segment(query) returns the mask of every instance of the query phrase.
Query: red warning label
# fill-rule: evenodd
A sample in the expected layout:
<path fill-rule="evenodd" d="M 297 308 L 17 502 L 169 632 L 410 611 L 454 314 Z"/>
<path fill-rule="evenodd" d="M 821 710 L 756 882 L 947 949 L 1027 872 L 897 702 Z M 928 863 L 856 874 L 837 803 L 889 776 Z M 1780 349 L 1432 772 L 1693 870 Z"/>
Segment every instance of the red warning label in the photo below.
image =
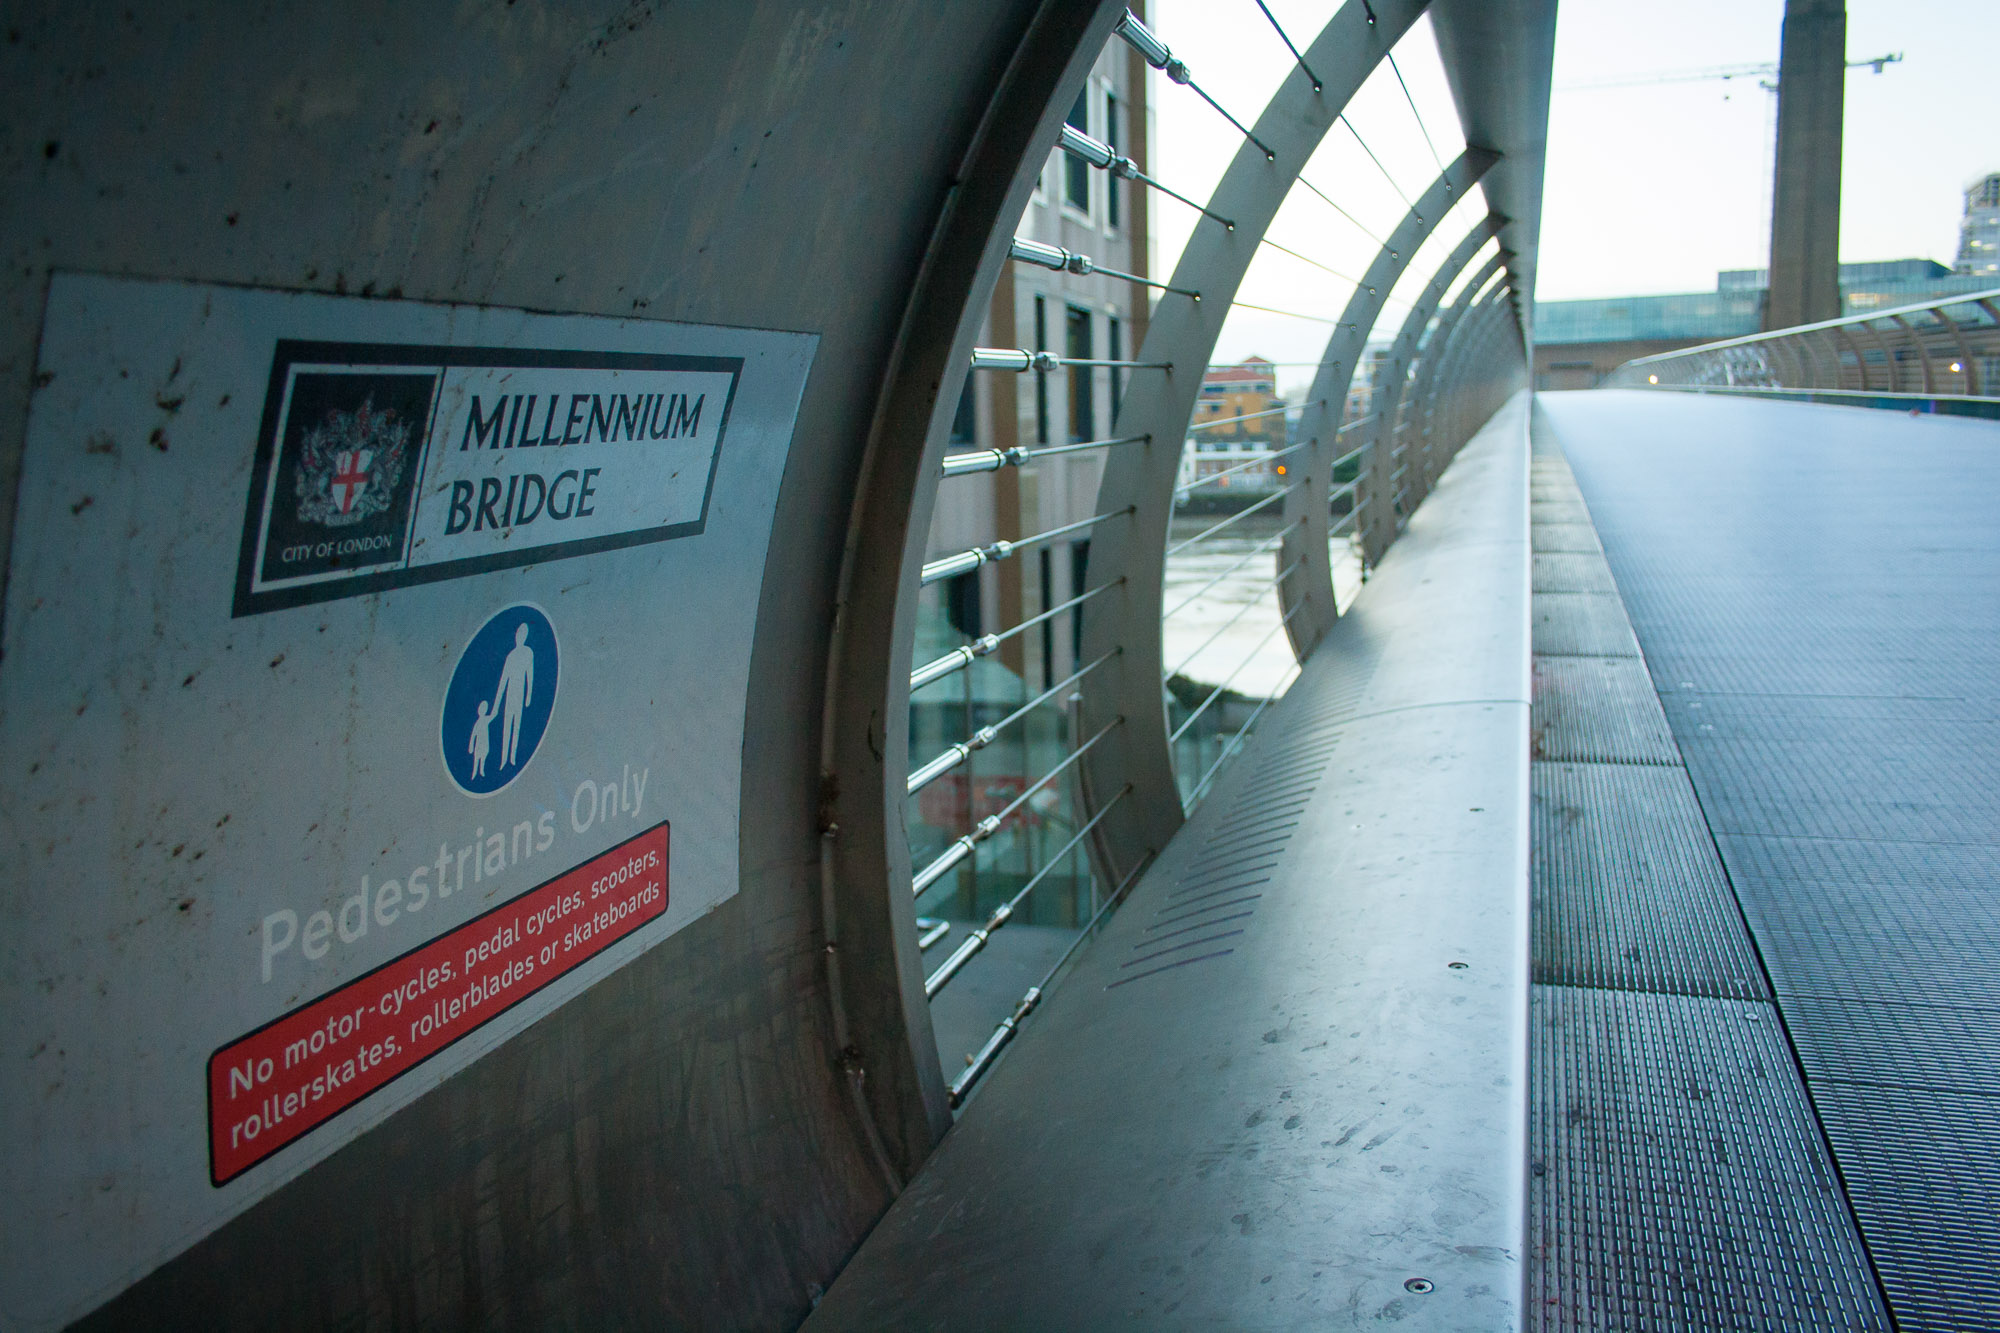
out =
<path fill-rule="evenodd" d="M 493 1019 L 633 931 L 664 914 L 668 903 L 668 826 L 665 822 L 221 1048 L 208 1061 L 211 1182 L 221 1185 Z"/>

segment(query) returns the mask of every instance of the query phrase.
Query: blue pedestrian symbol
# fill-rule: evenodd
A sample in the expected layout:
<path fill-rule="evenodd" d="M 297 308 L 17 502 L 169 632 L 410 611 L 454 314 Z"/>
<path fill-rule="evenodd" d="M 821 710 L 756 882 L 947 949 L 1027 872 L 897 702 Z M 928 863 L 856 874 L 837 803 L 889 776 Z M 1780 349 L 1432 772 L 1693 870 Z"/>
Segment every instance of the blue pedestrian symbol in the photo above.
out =
<path fill-rule="evenodd" d="M 446 691 L 441 718 L 441 743 L 445 768 L 460 790 L 477 797 L 489 796 L 510 784 L 530 762 L 550 721 L 558 682 L 558 646 L 552 625 L 540 608 L 522 603 L 494 613 L 464 648 Z"/>

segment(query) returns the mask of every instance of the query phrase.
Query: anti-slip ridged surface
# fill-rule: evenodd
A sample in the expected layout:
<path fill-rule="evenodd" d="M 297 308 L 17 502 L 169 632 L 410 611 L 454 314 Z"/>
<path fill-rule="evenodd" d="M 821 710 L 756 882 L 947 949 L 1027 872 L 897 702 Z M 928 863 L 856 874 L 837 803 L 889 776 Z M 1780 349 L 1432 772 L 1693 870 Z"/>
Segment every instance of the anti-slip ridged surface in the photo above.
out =
<path fill-rule="evenodd" d="M 1608 566 L 1600 555 L 1569 553 L 1537 553 L 1533 557 L 1532 579 L 1534 592 L 1616 593 L 1617 589 Z"/>
<path fill-rule="evenodd" d="M 1530 1293 L 1542 1329 L 1708 1333 L 1730 1330 L 1887 1330 L 1847 1210 L 1770 1005 L 1705 998 L 1538 985 L 1532 1001 L 1531 1242 L 1537 1255 Z"/>
<path fill-rule="evenodd" d="M 1642 660 L 1629 657 L 1539 656 L 1534 665 L 1533 751 L 1536 759 L 1607 763 L 1678 764 L 1681 758 Z"/>
<path fill-rule="evenodd" d="M 1535 657 L 1532 864 L 1532 1044 L 1531 1302 L 1536 1327 L 1549 1330 L 1843 1330 L 1889 1328 L 1865 1253 L 1742 915 L 1605 557 L 1575 550 L 1596 544 L 1568 517 L 1588 513 L 1553 451 L 1536 456 Z M 1538 420 L 1538 449 L 1554 450 L 1554 435 Z M 1575 655 L 1583 645 L 1611 647 L 1618 655 Z"/>
<path fill-rule="evenodd" d="M 1769 994 L 1684 770 L 1662 765 L 1536 763 L 1532 773 L 1533 974 L 1538 982 L 1752 999 Z"/>
<path fill-rule="evenodd" d="M 2000 845 L 2000 426 L 1893 413 L 1660 394 L 1545 395 L 1542 412 L 1568 453 L 1771 982 L 1885 1292 L 1902 1330 L 2000 1329 Z"/>
<path fill-rule="evenodd" d="M 1639 650 L 1616 593 L 1579 593 L 1549 592 L 1535 595 L 1533 602 L 1533 652 L 1538 655 L 1638 657 Z M 1536 527 L 1537 540 L 1544 529 Z"/>

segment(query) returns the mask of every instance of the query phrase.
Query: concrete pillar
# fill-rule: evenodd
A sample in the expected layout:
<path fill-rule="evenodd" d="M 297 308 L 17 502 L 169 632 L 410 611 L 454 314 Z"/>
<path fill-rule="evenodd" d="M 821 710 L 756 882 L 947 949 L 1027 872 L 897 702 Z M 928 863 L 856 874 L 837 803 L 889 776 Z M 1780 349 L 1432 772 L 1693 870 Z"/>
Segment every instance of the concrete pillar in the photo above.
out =
<path fill-rule="evenodd" d="M 1765 330 L 1836 318 L 1841 313 L 1838 280 L 1839 224 L 1844 98 L 1846 16 L 1844 0 L 1787 0 L 1782 33 L 1769 286 L 1764 315 Z"/>

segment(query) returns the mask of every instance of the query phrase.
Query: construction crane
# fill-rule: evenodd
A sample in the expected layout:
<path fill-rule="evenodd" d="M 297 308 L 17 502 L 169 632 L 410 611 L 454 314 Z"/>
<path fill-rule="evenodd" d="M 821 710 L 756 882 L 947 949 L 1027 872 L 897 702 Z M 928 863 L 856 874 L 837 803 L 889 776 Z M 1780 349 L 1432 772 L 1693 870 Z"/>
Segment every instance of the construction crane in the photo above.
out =
<path fill-rule="evenodd" d="M 1593 91 L 1684 82 L 1729 81 L 1754 78 L 1768 91 L 1775 91 L 1779 66 L 1775 61 L 1683 70 L 1558 85 L 1555 91 L 1570 92 Z M 1883 73 L 1887 65 L 1904 61 L 1903 53 L 1895 52 L 1876 57 L 1845 62 L 1848 69 L 1869 68 L 1877 75 Z"/>

